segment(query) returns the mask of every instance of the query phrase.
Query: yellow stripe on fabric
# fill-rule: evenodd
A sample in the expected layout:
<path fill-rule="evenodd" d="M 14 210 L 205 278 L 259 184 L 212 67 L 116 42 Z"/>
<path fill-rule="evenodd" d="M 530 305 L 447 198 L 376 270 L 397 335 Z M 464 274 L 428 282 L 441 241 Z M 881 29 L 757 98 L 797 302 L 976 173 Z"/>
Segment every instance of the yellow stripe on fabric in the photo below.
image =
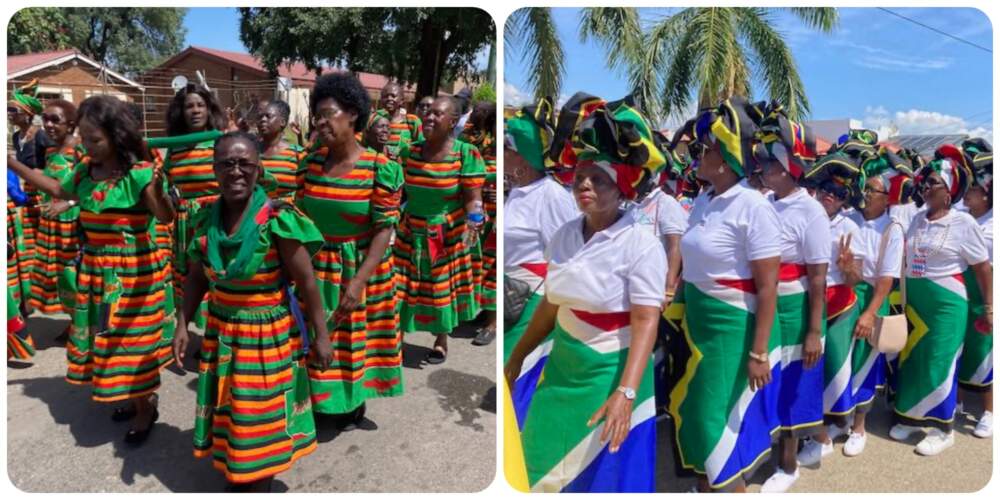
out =
<path fill-rule="evenodd" d="M 680 411 L 680 407 L 687 396 L 689 384 L 694 377 L 696 369 L 704 355 L 699 351 L 690 334 L 686 313 L 682 320 L 681 325 L 685 340 L 691 353 L 686 365 L 683 377 L 678 381 L 677 385 L 670 394 L 670 412 L 676 421 L 674 426 L 676 442 L 680 443 L 680 430 L 682 426 L 682 419 Z M 682 464 L 685 468 L 694 469 L 695 467 L 687 462 L 683 454 L 682 446 L 676 446 Z M 671 304 L 671 308 L 675 306 L 682 307 L 676 304 Z"/>
<path fill-rule="evenodd" d="M 720 117 L 715 120 L 711 126 L 711 131 L 725 147 L 728 152 L 737 158 L 742 158 L 741 145 L 738 127 L 738 122 L 736 126 L 737 130 L 734 132 L 727 128 Z"/>
<path fill-rule="evenodd" d="M 906 305 L 906 317 L 913 326 L 913 330 L 908 337 L 905 347 L 900 353 L 898 358 L 900 366 L 907 359 L 914 348 L 929 331 L 929 329 L 924 321 L 921 319 L 912 306 Z"/>
<path fill-rule="evenodd" d="M 518 427 L 514 408 L 508 385 L 504 381 L 504 474 L 509 485 L 516 490 L 525 493 L 530 491 L 520 432 Z"/>

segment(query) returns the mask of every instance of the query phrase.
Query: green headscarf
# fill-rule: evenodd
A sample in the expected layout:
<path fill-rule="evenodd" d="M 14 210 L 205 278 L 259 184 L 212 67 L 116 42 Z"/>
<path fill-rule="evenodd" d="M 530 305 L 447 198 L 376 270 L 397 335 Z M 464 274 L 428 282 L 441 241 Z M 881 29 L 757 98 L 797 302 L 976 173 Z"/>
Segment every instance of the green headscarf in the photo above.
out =
<path fill-rule="evenodd" d="M 222 214 L 222 198 L 212 204 L 206 228 L 207 246 L 205 253 L 210 267 L 221 280 L 240 279 L 254 275 L 262 263 L 264 256 L 262 252 L 259 256 L 257 250 L 261 242 L 261 233 L 270 215 L 270 208 L 265 190 L 258 184 L 254 189 L 247 210 L 236 232 L 230 236 L 225 229 Z M 237 247 L 237 253 L 227 264 L 223 262 L 223 250 L 230 250 Z"/>
<path fill-rule="evenodd" d="M 39 88 L 38 79 L 34 79 L 25 85 L 14 89 L 13 94 L 13 99 L 8 103 L 32 115 L 41 114 L 44 108 L 41 102 L 37 97 Z"/>
<path fill-rule="evenodd" d="M 505 121 L 505 140 L 504 147 L 518 153 L 536 170 L 540 172 L 545 172 L 545 156 L 551 143 L 553 134 L 552 119 L 553 108 L 550 97 L 542 97 L 536 104 L 522 108 Z"/>

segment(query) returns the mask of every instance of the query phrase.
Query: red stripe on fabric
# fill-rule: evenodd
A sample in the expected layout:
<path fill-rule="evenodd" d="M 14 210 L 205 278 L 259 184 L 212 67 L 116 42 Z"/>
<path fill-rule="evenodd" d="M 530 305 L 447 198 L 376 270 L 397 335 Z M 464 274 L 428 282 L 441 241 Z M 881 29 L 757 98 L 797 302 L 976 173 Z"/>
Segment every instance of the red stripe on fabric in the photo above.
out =
<path fill-rule="evenodd" d="M 722 286 L 739 290 L 746 293 L 756 294 L 757 292 L 755 282 L 751 279 L 745 279 L 741 280 L 737 279 L 724 279 L 722 280 L 716 280 L 716 283 Z"/>
<path fill-rule="evenodd" d="M 962 274 L 956 274 L 952 276 L 954 277 L 954 278 L 964 285 L 965 283 L 964 275 Z"/>
<path fill-rule="evenodd" d="M 544 279 L 547 275 L 547 262 L 541 262 L 539 263 L 527 263 L 521 264 L 521 267 L 530 272 Z"/>
<path fill-rule="evenodd" d="M 394 378 L 388 381 L 384 381 L 376 379 L 372 379 L 365 382 L 363 385 L 366 388 L 374 388 L 378 392 L 386 392 L 399 384 L 399 378 Z"/>
<path fill-rule="evenodd" d="M 620 329 L 630 325 L 630 312 L 626 311 L 609 313 L 594 313 L 572 309 L 570 310 L 581 320 L 604 331 L 611 331 Z"/>
<path fill-rule="evenodd" d="M 828 286 L 826 290 L 827 317 L 831 318 L 835 317 L 844 312 L 854 305 L 857 299 L 856 295 L 853 288 L 840 284 L 842 285 Z"/>
<path fill-rule="evenodd" d="M 781 262 L 779 270 L 779 281 L 794 281 L 807 275 L 806 265 L 802 264 L 782 263 Z"/>

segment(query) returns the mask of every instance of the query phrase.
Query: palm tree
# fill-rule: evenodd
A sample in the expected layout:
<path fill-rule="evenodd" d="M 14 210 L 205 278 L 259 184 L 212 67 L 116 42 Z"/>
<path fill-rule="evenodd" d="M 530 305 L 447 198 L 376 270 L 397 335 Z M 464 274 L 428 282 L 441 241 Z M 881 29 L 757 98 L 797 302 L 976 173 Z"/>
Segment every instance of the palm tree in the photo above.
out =
<path fill-rule="evenodd" d="M 809 104 L 790 49 L 781 34 L 773 27 L 779 8 L 707 8 L 685 8 L 668 17 L 643 24 L 635 8 L 582 8 L 578 34 L 584 42 L 592 37 L 604 49 L 607 68 L 626 75 L 635 98 L 646 113 L 658 122 L 670 115 L 682 112 L 695 94 L 699 107 L 710 106 L 731 95 L 751 95 L 751 82 L 756 81 L 765 87 L 770 98 L 783 104 L 792 119 L 799 119 L 809 113 Z M 532 54 L 533 73 L 529 83 L 538 95 L 557 95 L 563 74 L 562 49 L 553 25 L 550 8 L 520 9 L 510 16 L 505 29 L 505 42 L 515 53 Z M 838 16 L 835 8 L 786 8 L 806 24 L 822 32 L 830 32 L 837 26 Z"/>

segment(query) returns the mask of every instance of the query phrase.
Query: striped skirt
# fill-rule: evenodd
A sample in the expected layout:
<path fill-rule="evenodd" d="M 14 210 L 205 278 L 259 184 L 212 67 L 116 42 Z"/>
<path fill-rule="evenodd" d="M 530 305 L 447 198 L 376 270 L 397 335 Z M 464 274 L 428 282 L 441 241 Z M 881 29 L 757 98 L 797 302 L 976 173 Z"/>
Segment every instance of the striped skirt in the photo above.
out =
<path fill-rule="evenodd" d="M 478 304 L 479 288 L 474 279 L 472 252 L 463 241 L 465 226 L 464 210 L 459 209 L 449 214 L 428 218 L 405 214 L 398 229 L 394 252 L 394 259 L 398 280 L 398 289 L 400 304 L 400 327 L 402 332 L 428 331 L 434 334 L 453 333 L 460 322 L 474 320 L 480 309 Z"/>
<path fill-rule="evenodd" d="M 21 360 L 22 361 L 31 359 L 35 353 L 34 345 L 23 318 L 20 315 L 18 302 L 14 298 L 11 289 L 7 289 L 7 359 Z"/>
<path fill-rule="evenodd" d="M 842 284 L 827 287 L 826 299 L 827 321 L 827 330 L 824 348 L 824 376 L 823 409 L 824 415 L 844 415 L 853 413 L 859 403 L 855 397 L 857 392 L 853 382 L 856 364 L 854 356 L 859 344 L 867 344 L 867 340 L 854 338 L 854 329 L 861 311 L 861 304 L 854 289 Z"/>
<path fill-rule="evenodd" d="M 187 271 L 187 251 L 193 236 L 194 229 L 191 225 L 198 211 L 214 202 L 219 197 L 216 195 L 197 198 L 182 199 L 177 209 L 176 217 L 173 224 L 173 231 L 170 237 L 172 248 L 168 267 L 172 274 L 171 284 L 173 289 L 173 303 L 175 308 L 183 305 L 184 284 Z M 205 328 L 207 317 L 206 301 L 203 300 L 193 320 L 199 328 Z M 162 245 L 166 239 L 158 235 L 162 225 L 157 225 L 157 237 L 158 245 Z"/>
<path fill-rule="evenodd" d="M 31 307 L 44 314 L 70 313 L 61 302 L 57 285 L 60 274 L 66 266 L 74 266 L 79 252 L 79 237 L 78 208 L 74 208 L 56 218 L 42 216 L 39 223 L 36 251 L 36 261 L 31 280 L 31 295 L 29 303 Z"/>
<path fill-rule="evenodd" d="M 535 311 L 544 298 L 542 285 L 546 271 L 546 263 L 518 265 L 508 271 L 507 276 L 526 282 L 534 292 L 525 305 L 521 316 L 516 323 L 504 325 L 503 344 L 503 364 L 507 363 L 514 348 L 525 332 Z M 523 361 L 521 372 L 511 390 L 512 401 L 518 426 L 522 427 L 544 367 L 553 346 L 551 334 Z"/>
<path fill-rule="evenodd" d="M 22 219 L 23 208 L 15 206 L 12 201 L 8 199 L 7 210 L 7 278 L 8 288 L 11 292 L 15 301 L 20 304 L 30 298 L 30 275 L 25 252 Z"/>
<path fill-rule="evenodd" d="M 326 414 L 340 414 L 353 411 L 370 398 L 397 396 L 403 394 L 401 335 L 397 327 L 395 284 L 391 249 L 388 249 L 364 288 L 363 305 L 351 313 L 350 319 L 337 323 L 331 314 L 339 307 L 342 289 L 356 274 L 367 255 L 367 247 L 359 248 L 355 241 L 339 243 L 326 242 L 323 249 L 313 257 L 317 283 L 329 318 L 328 324 L 334 356 L 330 368 L 325 371 L 309 369 L 313 411 Z"/>
<path fill-rule="evenodd" d="M 754 313 L 757 308 L 756 290 L 752 280 L 721 280 L 707 283 L 684 283 L 683 294 L 675 298 L 675 306 L 684 306 L 683 329 L 690 356 L 686 359 L 679 357 L 673 361 L 684 364 L 684 374 L 670 394 L 670 412 L 675 422 L 677 450 L 681 467 L 706 476 L 712 489 L 731 489 L 739 478 L 748 480 L 769 455 L 779 426 L 777 411 L 778 390 L 781 380 L 781 339 L 777 320 L 773 325 L 768 347 L 772 381 L 762 389 L 751 391 L 747 372 L 748 354 L 752 348 L 756 322 Z"/>
<path fill-rule="evenodd" d="M 198 458 L 212 456 L 214 466 L 232 483 L 251 482 L 270 477 L 289 469 L 295 461 L 316 449 L 315 425 L 309 398 L 309 382 L 301 341 L 292 316 L 286 306 L 273 307 L 269 310 L 246 308 L 235 310 L 210 304 L 206 331 L 200 354 L 194 441 L 194 455 Z"/>
<path fill-rule="evenodd" d="M 809 309 L 806 265 L 782 264 L 779 277 L 776 321 L 779 325 L 781 342 L 781 377 L 778 400 L 778 414 L 781 430 L 786 434 L 799 437 L 811 435 L 818 432 L 823 422 L 824 357 L 807 370 L 803 360 L 804 343 L 808 328 Z"/>
<path fill-rule="evenodd" d="M 20 207 L 24 253 L 21 259 L 21 272 L 29 275 L 33 274 L 35 266 L 37 262 L 36 251 L 38 232 L 40 222 L 41 210 L 40 205 L 42 198 L 41 193 L 28 184 L 25 184 L 24 192 L 28 195 L 28 201 L 25 206 Z"/>
<path fill-rule="evenodd" d="M 906 278 L 907 294 L 906 314 L 910 327 L 907 343 L 898 356 L 898 370 L 897 391 L 894 403 L 897 420 L 902 424 L 924 427 L 935 427 L 946 431 L 952 428 L 957 399 L 957 368 L 964 341 L 968 316 L 968 304 L 965 285 L 962 274 L 937 278 Z"/>
<path fill-rule="evenodd" d="M 851 384 L 853 393 L 852 401 L 855 406 L 855 411 L 862 413 L 869 411 L 879 390 L 886 386 L 886 356 L 873 348 L 869 341 L 860 339 L 855 341 L 852 353 L 852 369 Z M 874 293 L 874 287 L 869 283 L 862 281 L 855 286 L 855 292 L 858 298 L 859 312 L 868 307 L 873 299 Z M 884 316 L 890 313 L 888 298 L 876 310 L 876 316 Z"/>
<path fill-rule="evenodd" d="M 160 385 L 160 370 L 173 361 L 170 342 L 163 335 L 166 272 L 162 254 L 152 242 L 142 242 L 135 245 L 93 247 L 85 244 L 81 265 L 78 272 L 78 292 L 73 318 L 74 329 L 67 346 L 68 369 L 66 379 L 70 384 L 92 384 L 94 401 L 111 402 L 139 397 L 155 392 Z"/>
<path fill-rule="evenodd" d="M 969 310 L 963 350 L 959 368 L 959 383 L 964 389 L 978 392 L 990 390 L 992 386 L 993 364 L 993 336 L 991 332 L 981 332 L 975 323 L 982 315 L 984 311 L 984 302 L 971 266 L 963 275 L 965 281 L 969 305 Z"/>
<path fill-rule="evenodd" d="M 652 368 L 646 366 L 633 406 L 630 432 L 616 454 L 609 453 L 607 443 L 600 443 L 604 420 L 588 428 L 588 419 L 616 391 L 629 353 L 630 312 L 593 313 L 560 307 L 553 335 L 553 347 L 523 425 L 522 439 L 529 486 L 534 492 L 654 492 L 656 465 L 656 436 Z"/>

